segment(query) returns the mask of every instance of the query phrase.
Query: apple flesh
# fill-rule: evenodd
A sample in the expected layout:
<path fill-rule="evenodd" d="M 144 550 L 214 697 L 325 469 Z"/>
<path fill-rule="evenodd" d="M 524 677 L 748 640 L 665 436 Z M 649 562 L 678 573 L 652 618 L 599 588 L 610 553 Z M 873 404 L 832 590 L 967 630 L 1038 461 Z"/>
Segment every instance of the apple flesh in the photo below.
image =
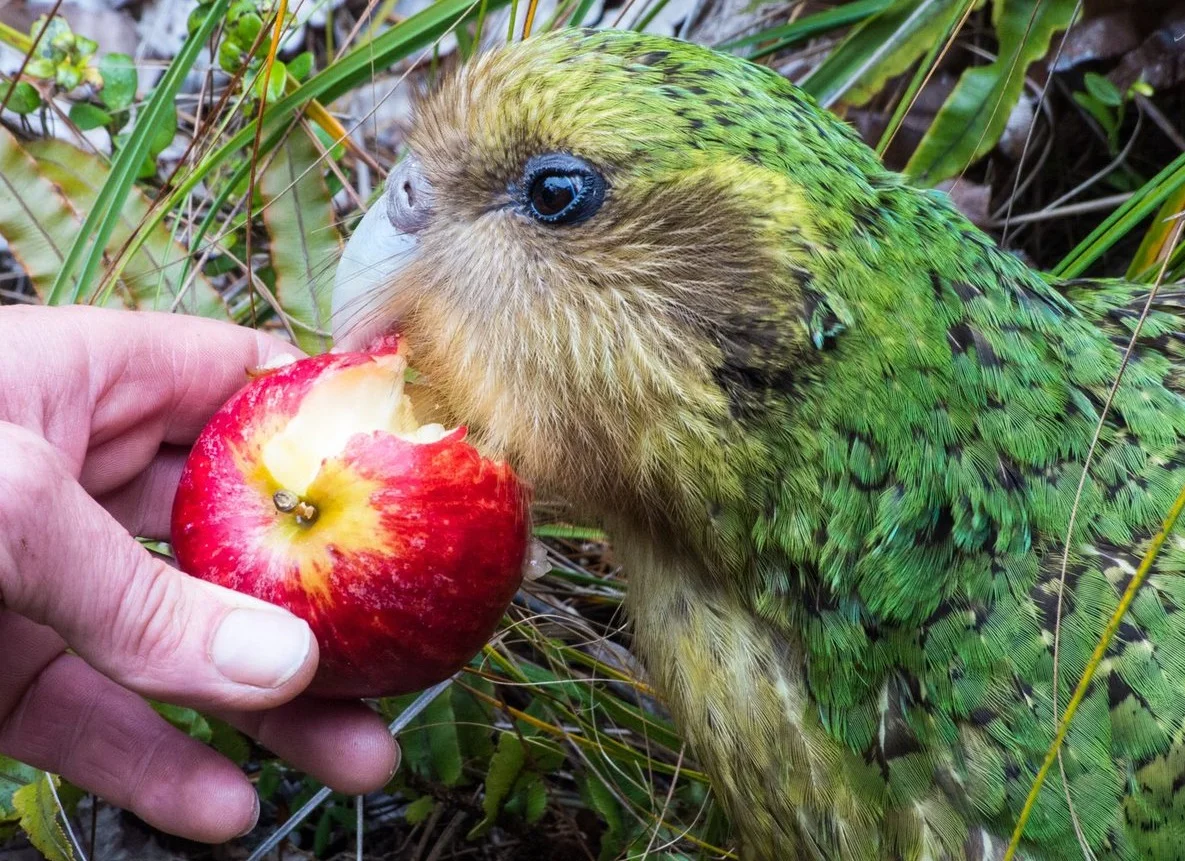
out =
<path fill-rule="evenodd" d="M 422 689 L 455 673 L 487 642 L 520 584 L 528 545 L 528 494 L 508 465 L 483 456 L 465 439 L 466 429 L 419 423 L 403 384 L 407 365 L 395 341 L 389 339 L 366 352 L 327 354 L 299 360 L 257 376 L 214 415 L 197 439 L 184 468 L 172 512 L 173 547 L 180 567 L 190 574 L 282 606 L 309 622 L 320 648 L 319 670 L 308 692 L 329 697 L 387 696 Z"/>

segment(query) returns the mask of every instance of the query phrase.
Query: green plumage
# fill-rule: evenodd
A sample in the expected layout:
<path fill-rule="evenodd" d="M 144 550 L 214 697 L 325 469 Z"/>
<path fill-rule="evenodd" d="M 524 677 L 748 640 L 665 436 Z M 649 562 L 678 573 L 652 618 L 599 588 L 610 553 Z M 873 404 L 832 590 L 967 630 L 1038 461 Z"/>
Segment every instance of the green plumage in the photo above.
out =
<path fill-rule="evenodd" d="M 799 663 L 810 701 L 803 737 L 820 732 L 837 745 L 841 769 L 821 808 L 794 814 L 812 824 L 801 835 L 788 807 L 741 797 L 728 805 L 760 854 L 783 859 L 813 844 L 827 857 L 937 857 L 961 852 L 970 824 L 990 828 L 997 851 L 1010 832 L 1053 734 L 1053 641 L 1062 553 L 1080 473 L 1144 296 L 1126 285 L 1080 284 L 1067 298 L 965 221 L 944 196 L 913 190 L 879 166 L 860 141 L 775 74 L 688 46 L 661 45 L 672 54 L 652 66 L 684 100 L 682 110 L 699 146 L 736 153 L 790 176 L 811 212 L 812 237 L 794 236 L 797 289 L 784 299 L 812 310 L 794 322 L 806 327 L 815 352 L 779 348 L 778 335 L 752 347 L 762 328 L 789 325 L 776 293 L 768 317 L 749 315 L 735 351 L 724 345 L 723 376 L 745 437 L 719 456 L 738 472 L 743 498 L 719 501 L 737 576 L 750 580 L 739 599 Z M 1185 679 L 1185 544 L 1174 537 L 1144 588 L 1071 732 L 1062 762 L 1081 827 L 1094 852 L 1119 858 L 1185 857 L 1184 783 Z M 1185 480 L 1182 458 L 1185 406 L 1180 390 L 1181 320 L 1170 310 L 1153 313 L 1109 412 L 1076 515 L 1061 616 L 1059 702 L 1064 706 L 1145 545 Z M 1025 835 L 1034 858 L 1082 857 L 1057 774 L 1043 791 Z M 795 778 L 760 762 L 751 792 L 772 793 Z M 600 36 L 610 51 L 651 49 L 642 38 Z M 782 823 L 745 829 L 751 810 L 764 806 Z M 852 808 L 850 821 L 828 822 L 831 805 Z M 932 807 L 925 817 L 910 814 L 915 804 Z"/>
<path fill-rule="evenodd" d="M 544 237 L 522 266 L 547 258 L 542 273 L 505 273 L 478 287 L 490 343 L 530 309 L 545 323 L 520 346 L 491 348 L 467 365 L 427 343 L 445 328 L 422 332 L 424 365 L 455 388 L 454 403 L 484 440 L 514 456 L 526 474 L 605 520 L 628 567 L 638 649 L 712 778 L 751 859 L 999 858 L 1053 734 L 1055 629 L 1062 710 L 1144 549 L 1185 479 L 1181 294 L 1166 292 L 1148 318 L 1106 418 L 1076 513 L 1057 625 L 1062 555 L 1085 459 L 1145 297 L 1144 288 L 1115 283 L 1050 284 L 969 224 L 943 195 L 907 187 L 845 126 L 772 71 L 695 46 L 626 32 L 563 32 L 512 46 L 480 61 L 424 111 L 428 119 L 412 138 L 440 195 L 450 193 L 429 149 L 446 149 L 473 187 L 512 170 L 532 152 L 571 151 L 602 167 L 610 187 L 602 213 L 564 230 L 506 221 L 498 252 Z M 1061 763 L 1040 795 L 1021 850 L 1030 859 L 1082 858 L 1067 791 L 1083 838 L 1100 858 L 1185 858 L 1185 540 L 1171 536 L 1072 724 Z M 435 309 L 420 296 L 416 314 L 459 320 L 457 291 Z M 455 222 L 487 218 L 441 203 Z M 505 414 L 523 408 L 533 420 L 511 428 Z M 441 130 L 466 128 L 463 144 Z M 562 408 L 580 412 L 569 427 Z"/>

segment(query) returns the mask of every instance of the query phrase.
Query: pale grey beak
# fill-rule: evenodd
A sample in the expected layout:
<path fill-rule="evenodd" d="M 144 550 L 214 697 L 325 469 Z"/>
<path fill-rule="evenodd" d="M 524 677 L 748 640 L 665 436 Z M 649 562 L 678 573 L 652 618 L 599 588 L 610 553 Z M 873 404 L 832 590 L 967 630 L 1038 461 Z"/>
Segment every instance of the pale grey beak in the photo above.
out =
<path fill-rule="evenodd" d="M 388 177 L 384 190 L 365 215 L 348 242 L 337 267 L 331 300 L 333 332 L 336 349 L 358 349 L 391 323 L 378 318 L 395 275 L 415 258 L 418 251 L 418 235 L 430 222 L 433 212 L 433 191 L 423 175 L 417 158 L 408 155 Z"/>

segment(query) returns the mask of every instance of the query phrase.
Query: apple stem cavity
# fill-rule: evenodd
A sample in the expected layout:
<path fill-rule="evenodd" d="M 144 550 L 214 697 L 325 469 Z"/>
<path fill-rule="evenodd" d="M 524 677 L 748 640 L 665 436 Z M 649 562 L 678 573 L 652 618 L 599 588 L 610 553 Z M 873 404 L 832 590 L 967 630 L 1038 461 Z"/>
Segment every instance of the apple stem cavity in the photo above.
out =
<path fill-rule="evenodd" d="M 294 513 L 299 524 L 309 525 L 315 521 L 319 513 L 317 507 L 302 499 L 295 493 L 289 490 L 282 489 L 275 492 L 273 496 L 273 502 L 277 510 L 282 513 Z"/>

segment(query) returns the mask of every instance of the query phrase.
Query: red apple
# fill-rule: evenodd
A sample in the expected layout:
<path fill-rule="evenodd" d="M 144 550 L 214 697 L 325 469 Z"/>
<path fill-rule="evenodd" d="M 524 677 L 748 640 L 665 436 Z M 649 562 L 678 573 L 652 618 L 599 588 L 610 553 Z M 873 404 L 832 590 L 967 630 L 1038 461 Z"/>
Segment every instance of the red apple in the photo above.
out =
<path fill-rule="evenodd" d="M 406 360 L 392 339 L 367 352 L 327 354 L 296 361 L 256 377 L 214 415 L 197 439 L 183 471 L 172 513 L 173 545 L 180 568 L 191 574 L 284 607 L 310 622 L 320 648 L 319 671 L 308 692 L 324 696 L 349 697 L 393 695 L 424 688 L 458 671 L 488 640 L 521 582 L 528 540 L 527 493 L 508 465 L 486 458 L 465 440 L 465 427 L 448 430 L 437 424 L 420 425 L 404 386 Z"/>

